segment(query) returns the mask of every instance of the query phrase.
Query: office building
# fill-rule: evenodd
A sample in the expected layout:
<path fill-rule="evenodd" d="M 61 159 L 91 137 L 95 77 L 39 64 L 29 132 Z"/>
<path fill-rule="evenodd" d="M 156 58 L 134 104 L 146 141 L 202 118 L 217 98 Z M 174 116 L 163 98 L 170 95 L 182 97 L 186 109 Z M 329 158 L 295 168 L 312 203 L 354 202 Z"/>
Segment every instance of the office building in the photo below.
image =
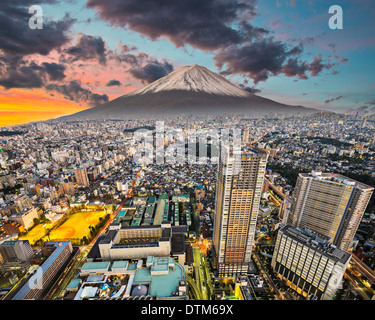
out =
<path fill-rule="evenodd" d="M 249 128 L 247 128 L 243 130 L 242 141 L 243 144 L 248 144 L 250 141 L 250 133 Z"/>
<path fill-rule="evenodd" d="M 37 300 L 44 294 L 51 284 L 51 283 L 61 269 L 66 263 L 71 256 L 73 249 L 70 241 L 51 241 L 45 243 L 41 251 L 48 255 L 48 257 L 38 269 L 14 296 L 11 300 Z"/>
<path fill-rule="evenodd" d="M 3 262 L 2 269 L 7 270 L 27 267 L 31 258 L 34 254 L 33 250 L 28 240 L 12 240 L 3 242 L 0 246 L 0 255 Z"/>
<path fill-rule="evenodd" d="M 63 182 L 62 184 L 63 194 L 74 195 L 75 192 L 74 185 L 72 182 Z"/>
<path fill-rule="evenodd" d="M 320 300 L 329 300 L 333 298 L 337 290 L 341 285 L 343 276 L 351 257 L 350 253 L 339 249 L 331 243 L 329 238 L 310 229 L 306 228 L 301 229 L 286 225 L 279 230 L 275 245 L 271 265 L 278 277 L 299 294 L 306 298 L 312 295 L 316 296 Z"/>
<path fill-rule="evenodd" d="M 353 239 L 371 196 L 373 192 L 374 188 L 339 174 L 315 172 L 308 173 L 300 173 L 297 180 L 291 208 L 290 212 L 285 220 L 286 223 L 296 227 L 308 227 L 326 236 L 339 248 L 346 251 L 351 247 Z"/>
<path fill-rule="evenodd" d="M 32 207 L 32 202 L 30 198 L 26 195 L 20 195 L 14 199 L 14 203 L 17 209 L 17 212 L 19 212 L 25 209 L 25 208 L 29 208 Z"/>
<path fill-rule="evenodd" d="M 89 186 L 89 181 L 87 173 L 87 170 L 84 168 L 75 168 L 74 171 L 76 181 L 78 185 L 83 186 Z"/>
<path fill-rule="evenodd" d="M 26 229 L 28 229 L 34 225 L 34 219 L 39 219 L 39 214 L 37 208 L 33 207 L 29 208 L 26 208 L 21 211 L 18 213 L 12 215 L 8 218 L 10 221 L 14 221 L 21 225 Z"/>
<path fill-rule="evenodd" d="M 94 261 L 101 260 L 106 261 L 110 260 L 135 259 L 145 258 L 148 256 L 169 256 L 171 253 L 171 241 L 172 233 L 170 224 L 163 224 L 158 226 L 154 225 L 142 226 L 133 226 L 121 227 L 117 224 L 111 224 L 109 232 L 99 238 L 88 255 L 88 261 Z"/>
<path fill-rule="evenodd" d="M 246 273 L 248 270 L 255 233 L 256 223 L 259 207 L 264 176 L 268 154 L 265 150 L 252 147 L 243 147 L 242 150 L 231 150 L 227 148 L 222 148 L 219 159 L 217 178 L 213 241 L 214 245 L 214 268 L 219 277 L 231 277 L 237 274 Z"/>

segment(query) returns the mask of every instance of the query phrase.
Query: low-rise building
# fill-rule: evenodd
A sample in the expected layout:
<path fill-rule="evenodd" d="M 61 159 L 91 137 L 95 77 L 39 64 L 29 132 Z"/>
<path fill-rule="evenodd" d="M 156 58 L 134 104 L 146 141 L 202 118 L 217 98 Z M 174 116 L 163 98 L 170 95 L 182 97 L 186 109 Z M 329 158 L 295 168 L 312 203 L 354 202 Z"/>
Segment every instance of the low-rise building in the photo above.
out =
<path fill-rule="evenodd" d="M 38 210 L 34 207 L 30 207 L 32 208 L 26 208 L 19 212 L 19 213 L 11 215 L 8 220 L 14 221 L 18 223 L 24 227 L 26 229 L 28 229 L 34 225 L 34 219 L 38 219 L 39 218 L 39 214 Z"/>
<path fill-rule="evenodd" d="M 105 300 L 109 299 L 114 300 L 186 300 L 188 296 L 185 271 L 183 266 L 171 257 L 161 257 L 149 256 L 143 259 L 133 262 L 129 260 L 122 260 L 95 262 L 86 262 L 81 269 L 77 278 L 72 280 L 68 287 L 68 299 L 79 300 Z"/>

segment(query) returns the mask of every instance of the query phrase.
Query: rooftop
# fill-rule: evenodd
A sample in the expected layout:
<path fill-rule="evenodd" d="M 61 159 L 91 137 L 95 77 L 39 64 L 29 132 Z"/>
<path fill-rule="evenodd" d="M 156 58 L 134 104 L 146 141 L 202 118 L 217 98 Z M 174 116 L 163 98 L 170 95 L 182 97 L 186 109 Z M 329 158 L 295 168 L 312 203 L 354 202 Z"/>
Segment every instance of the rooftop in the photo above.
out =
<path fill-rule="evenodd" d="M 329 237 L 327 237 L 310 229 L 305 227 L 301 229 L 286 225 L 280 231 L 290 237 L 319 252 L 333 260 L 338 261 L 344 264 L 350 259 L 351 255 L 347 252 L 339 249 L 330 242 L 329 241 Z"/>
<path fill-rule="evenodd" d="M 40 277 L 43 277 L 43 275 L 54 262 L 56 259 L 61 253 L 70 243 L 70 241 L 51 241 L 44 243 L 50 245 L 54 245 L 56 248 L 40 267 L 41 271 L 35 273 L 31 276 L 27 282 L 17 293 L 13 298 L 12 300 L 22 300 L 27 294 L 34 286 L 34 285 L 38 283 Z"/>
<path fill-rule="evenodd" d="M 109 261 L 102 261 L 98 262 L 87 262 L 82 266 L 81 270 L 84 271 L 96 270 L 99 269 L 108 270 L 110 263 Z"/>
<path fill-rule="evenodd" d="M 312 177 L 319 180 L 322 180 L 334 183 L 344 184 L 350 186 L 354 186 L 361 189 L 367 189 L 372 190 L 375 188 L 355 180 L 347 177 L 343 175 L 335 173 L 333 173 L 317 172 L 313 171 L 309 173 L 299 173 L 300 176 L 305 177 Z"/>

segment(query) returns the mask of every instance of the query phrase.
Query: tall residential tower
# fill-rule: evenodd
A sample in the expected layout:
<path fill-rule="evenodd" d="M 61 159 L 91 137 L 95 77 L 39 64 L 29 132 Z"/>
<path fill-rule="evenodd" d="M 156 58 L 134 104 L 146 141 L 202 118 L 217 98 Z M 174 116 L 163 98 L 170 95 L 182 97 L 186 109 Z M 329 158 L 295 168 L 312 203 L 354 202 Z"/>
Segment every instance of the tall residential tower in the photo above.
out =
<path fill-rule="evenodd" d="M 251 258 L 251 253 L 254 240 L 256 224 L 262 188 L 268 155 L 267 151 L 252 147 L 243 147 L 241 151 L 228 151 L 227 147 L 221 150 L 218 166 L 214 228 L 213 240 L 214 246 L 214 267 L 219 277 L 229 277 L 234 275 L 248 272 L 249 265 Z"/>
<path fill-rule="evenodd" d="M 326 236 L 339 248 L 346 251 L 350 248 L 355 234 L 373 192 L 374 188 L 339 174 L 315 172 L 308 173 L 300 173 L 297 180 L 291 210 L 287 220 L 287 224 L 297 227 L 307 227 Z"/>
<path fill-rule="evenodd" d="M 87 170 L 84 168 L 75 168 L 74 171 L 76 181 L 78 185 L 83 186 L 89 186 L 89 181 L 87 173 Z"/>

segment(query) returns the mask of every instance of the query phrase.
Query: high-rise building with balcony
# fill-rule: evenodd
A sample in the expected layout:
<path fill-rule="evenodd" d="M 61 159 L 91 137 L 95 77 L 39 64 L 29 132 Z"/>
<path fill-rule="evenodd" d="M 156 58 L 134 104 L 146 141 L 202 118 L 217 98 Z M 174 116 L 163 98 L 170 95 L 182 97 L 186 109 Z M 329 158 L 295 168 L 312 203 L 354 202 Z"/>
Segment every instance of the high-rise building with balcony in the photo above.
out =
<path fill-rule="evenodd" d="M 300 173 L 297 180 L 291 208 L 290 212 L 286 220 L 286 223 L 295 227 L 308 227 L 326 236 L 339 248 L 346 251 L 351 247 L 354 236 L 373 192 L 374 188 L 339 174 L 315 172 L 308 173 Z"/>
<path fill-rule="evenodd" d="M 214 267 L 218 276 L 223 277 L 231 277 L 237 274 L 247 273 L 249 267 L 254 240 L 256 224 L 264 176 L 268 154 L 265 150 L 253 147 L 244 147 L 240 150 L 230 150 L 225 147 L 221 149 L 219 160 L 217 178 L 213 241 L 214 245 Z"/>

